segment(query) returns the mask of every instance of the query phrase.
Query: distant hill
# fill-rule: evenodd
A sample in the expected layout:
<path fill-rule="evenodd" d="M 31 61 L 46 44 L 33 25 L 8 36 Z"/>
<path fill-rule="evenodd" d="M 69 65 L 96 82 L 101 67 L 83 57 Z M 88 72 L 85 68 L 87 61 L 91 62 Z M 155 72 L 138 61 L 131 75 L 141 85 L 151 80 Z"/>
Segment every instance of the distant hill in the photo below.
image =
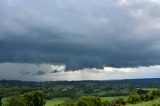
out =
<path fill-rule="evenodd" d="M 49 81 L 41 82 L 31 81 L 27 81 L 11 80 L 0 80 L 0 85 L 3 86 L 9 87 L 20 86 L 24 86 L 41 87 L 49 87 L 57 85 L 74 85 L 72 86 L 82 85 L 88 83 L 86 84 L 90 83 L 98 85 L 105 85 L 103 84 L 110 85 L 118 85 L 116 86 L 128 85 L 136 87 L 147 87 L 160 88 L 160 78 L 149 78 L 144 79 L 131 79 L 115 80 L 108 80 L 98 81 L 94 80 L 76 81 Z"/>

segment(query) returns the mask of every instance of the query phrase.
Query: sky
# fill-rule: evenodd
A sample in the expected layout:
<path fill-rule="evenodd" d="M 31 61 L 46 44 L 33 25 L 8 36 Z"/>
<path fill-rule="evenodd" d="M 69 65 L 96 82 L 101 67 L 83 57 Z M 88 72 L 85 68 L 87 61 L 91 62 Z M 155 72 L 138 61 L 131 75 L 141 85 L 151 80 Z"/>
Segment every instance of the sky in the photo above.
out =
<path fill-rule="evenodd" d="M 158 0 L 66 0 L 0 0 L 0 79 L 37 80 L 35 81 L 54 80 L 103 80 L 112 79 L 135 78 L 146 78 L 159 77 L 160 59 L 160 1 Z"/>

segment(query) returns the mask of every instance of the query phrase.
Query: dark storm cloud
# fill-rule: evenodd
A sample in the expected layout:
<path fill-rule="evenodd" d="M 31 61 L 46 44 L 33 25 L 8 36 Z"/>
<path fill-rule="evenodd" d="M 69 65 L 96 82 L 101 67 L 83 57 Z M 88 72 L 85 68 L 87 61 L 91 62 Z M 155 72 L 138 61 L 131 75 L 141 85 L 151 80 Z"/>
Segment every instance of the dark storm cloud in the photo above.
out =
<path fill-rule="evenodd" d="M 2 14 L 3 17 L 0 21 L 1 25 L 0 34 L 0 61 L 4 62 L 45 63 L 66 64 L 66 70 L 72 69 L 73 70 L 85 68 L 102 68 L 103 66 L 124 67 L 129 67 L 145 65 L 145 66 L 152 65 L 160 64 L 160 35 L 160 14 L 159 12 L 160 8 L 160 4 L 154 0 L 133 0 L 135 1 L 129 0 L 80 0 L 36 0 L 32 1 L 24 0 L 8 0 L 7 6 L 5 0 L 1 0 L 0 4 L 5 4 L 6 6 L 0 6 L 0 17 Z"/>

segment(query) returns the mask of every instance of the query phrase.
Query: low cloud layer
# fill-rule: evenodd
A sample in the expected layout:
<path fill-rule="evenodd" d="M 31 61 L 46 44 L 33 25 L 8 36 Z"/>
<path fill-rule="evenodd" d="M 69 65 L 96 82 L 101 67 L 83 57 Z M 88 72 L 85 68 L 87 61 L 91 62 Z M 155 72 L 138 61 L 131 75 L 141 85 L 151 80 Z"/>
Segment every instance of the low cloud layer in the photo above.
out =
<path fill-rule="evenodd" d="M 27 81 L 25 80 L 32 81 L 48 81 L 67 80 L 102 80 L 119 79 L 123 79 L 142 78 L 155 78 L 159 77 L 160 73 L 160 65 L 153 66 L 147 67 L 127 68 L 119 68 L 109 67 L 105 67 L 101 69 L 91 68 L 86 68 L 82 70 L 77 70 L 71 71 L 73 70 L 67 71 L 65 71 L 65 65 L 56 65 L 46 64 L 42 64 L 36 65 L 38 64 L 19 63 L 1 63 L 0 66 L 1 71 L 0 72 L 0 80 L 4 79 L 11 80 L 22 80 Z"/>
<path fill-rule="evenodd" d="M 104 66 L 121 67 L 130 67 L 143 66 L 156 65 L 160 64 L 160 27 L 160 4 L 159 0 L 66 0 L 36 0 L 32 1 L 26 0 L 0 0 L 0 61 L 3 62 L 26 63 L 34 63 L 38 64 L 40 63 L 63 64 L 67 65 L 65 70 L 77 70 L 87 68 L 103 68 Z M 27 75 L 32 73 L 25 72 L 21 74 Z M 58 70 L 52 70 L 52 73 L 56 73 Z M 43 76 L 43 71 L 39 70 Z"/>

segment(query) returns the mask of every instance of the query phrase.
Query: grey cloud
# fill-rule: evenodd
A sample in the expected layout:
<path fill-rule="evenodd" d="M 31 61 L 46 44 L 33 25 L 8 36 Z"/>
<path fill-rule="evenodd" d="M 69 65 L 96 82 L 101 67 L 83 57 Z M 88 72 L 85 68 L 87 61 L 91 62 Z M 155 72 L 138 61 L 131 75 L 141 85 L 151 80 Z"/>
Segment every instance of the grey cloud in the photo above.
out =
<path fill-rule="evenodd" d="M 60 71 L 56 70 L 54 70 L 49 73 L 58 73 Z"/>
<path fill-rule="evenodd" d="M 31 72 L 24 68 L 22 69 L 17 73 L 19 73 L 24 76 L 25 75 L 31 74 Z"/>
<path fill-rule="evenodd" d="M 23 76 L 26 75 L 30 74 L 32 72 L 27 71 L 29 72 L 23 72 L 22 74 Z"/>
<path fill-rule="evenodd" d="M 126 67 L 132 67 L 144 65 L 144 66 L 160 64 L 160 49 L 158 45 L 160 45 L 159 28 L 160 28 L 159 11 L 160 10 L 159 5 L 147 0 L 138 1 L 138 0 L 133 1 L 129 0 L 127 5 L 120 4 L 120 0 L 75 0 L 60 0 L 44 0 L 35 1 L 21 0 L 9 0 L 8 5 L 5 7 L 2 6 L 5 11 L 4 16 L 0 21 L 4 23 L 1 25 L 0 36 L 0 62 L 38 63 L 45 63 L 66 64 L 66 70 L 73 70 L 85 68 L 102 68 L 103 66 Z M 2 14 L 1 10 L 0 14 Z"/>
<path fill-rule="evenodd" d="M 45 75 L 45 71 L 38 70 L 38 72 L 34 75 Z"/>

